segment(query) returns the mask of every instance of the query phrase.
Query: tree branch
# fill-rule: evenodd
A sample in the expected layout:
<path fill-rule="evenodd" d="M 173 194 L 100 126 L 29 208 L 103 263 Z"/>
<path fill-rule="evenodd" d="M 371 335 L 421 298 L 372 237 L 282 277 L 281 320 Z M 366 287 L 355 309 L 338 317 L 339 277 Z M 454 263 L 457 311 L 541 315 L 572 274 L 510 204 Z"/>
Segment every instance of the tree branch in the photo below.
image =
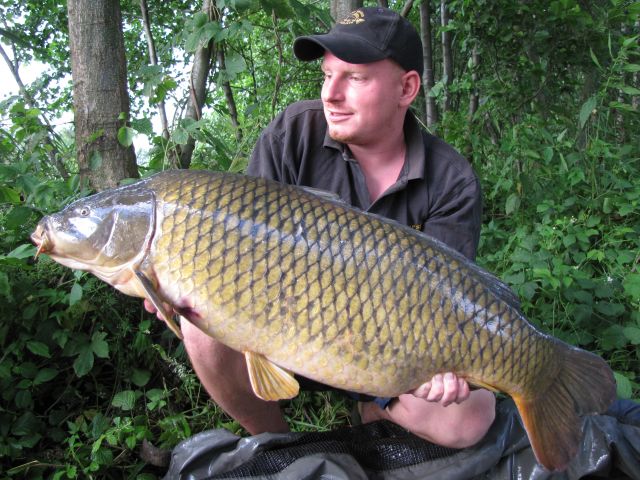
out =
<path fill-rule="evenodd" d="M 47 131 L 47 136 L 44 137 L 43 142 L 50 147 L 47 151 L 47 155 L 51 164 L 55 167 L 58 172 L 63 179 L 68 179 L 69 175 L 63 163 L 59 158 L 59 152 L 51 138 L 59 138 L 46 117 L 41 114 L 42 121 L 38 120 Z M 18 62 L 13 63 L 0 43 L 0 56 L 2 56 L 10 70 L 18 87 L 20 93 L 24 99 L 25 103 L 31 108 L 37 107 L 35 100 L 28 91 L 19 74 L 18 67 Z"/>
<path fill-rule="evenodd" d="M 140 5 L 144 29 L 148 47 L 149 57 L 151 65 L 158 65 L 158 61 L 153 37 L 150 25 L 150 19 L 146 0 L 140 0 Z M 160 100 L 158 104 L 158 111 L 160 116 L 162 131 L 162 136 L 167 140 L 170 138 L 169 127 L 164 100 Z"/>

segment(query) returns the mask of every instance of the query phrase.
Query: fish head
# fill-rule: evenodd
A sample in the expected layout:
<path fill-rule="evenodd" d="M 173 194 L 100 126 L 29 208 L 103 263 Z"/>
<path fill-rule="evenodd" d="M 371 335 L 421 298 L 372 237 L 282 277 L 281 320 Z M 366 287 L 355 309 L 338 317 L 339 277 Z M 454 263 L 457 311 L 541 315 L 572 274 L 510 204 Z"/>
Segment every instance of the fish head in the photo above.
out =
<path fill-rule="evenodd" d="M 143 259 L 152 238 L 155 221 L 155 197 L 152 191 L 135 184 L 103 192 L 75 201 L 59 212 L 42 218 L 30 238 L 38 248 L 38 253 L 45 253 L 57 262 L 70 268 L 88 271 L 115 286 L 124 270 L 129 270 Z"/>

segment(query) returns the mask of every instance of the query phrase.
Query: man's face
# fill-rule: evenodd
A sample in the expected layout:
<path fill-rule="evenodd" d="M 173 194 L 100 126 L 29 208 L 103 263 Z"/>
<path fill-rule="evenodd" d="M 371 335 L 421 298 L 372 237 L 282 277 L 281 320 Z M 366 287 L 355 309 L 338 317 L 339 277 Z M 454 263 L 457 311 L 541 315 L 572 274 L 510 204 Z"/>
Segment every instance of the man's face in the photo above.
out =
<path fill-rule="evenodd" d="M 406 108 L 401 108 L 400 100 L 403 90 L 403 76 L 405 72 L 392 60 L 384 60 L 367 64 L 350 64 L 339 59 L 329 52 L 325 52 L 322 68 L 325 76 L 321 96 L 330 135 L 333 139 L 348 144 L 364 146 L 376 143 L 393 122 L 403 121 Z"/>

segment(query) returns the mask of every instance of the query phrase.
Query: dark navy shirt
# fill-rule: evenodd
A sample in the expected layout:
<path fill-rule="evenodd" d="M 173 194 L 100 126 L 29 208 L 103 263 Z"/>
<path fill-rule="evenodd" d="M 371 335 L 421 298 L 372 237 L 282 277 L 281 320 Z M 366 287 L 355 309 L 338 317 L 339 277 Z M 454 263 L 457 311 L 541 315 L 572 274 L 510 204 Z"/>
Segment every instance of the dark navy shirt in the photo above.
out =
<path fill-rule="evenodd" d="M 404 165 L 396 182 L 377 199 L 371 203 L 363 172 L 347 146 L 329 137 L 321 100 L 295 102 L 277 116 L 262 133 L 252 154 L 247 173 L 253 176 L 265 177 L 284 183 L 317 188 L 335 193 L 348 203 L 363 210 L 387 217 L 422 231 L 444 242 L 469 258 L 474 259 L 478 245 L 481 221 L 481 192 L 478 179 L 468 162 L 448 144 L 420 128 L 414 114 L 408 113 L 405 122 L 404 131 L 407 148 Z"/>

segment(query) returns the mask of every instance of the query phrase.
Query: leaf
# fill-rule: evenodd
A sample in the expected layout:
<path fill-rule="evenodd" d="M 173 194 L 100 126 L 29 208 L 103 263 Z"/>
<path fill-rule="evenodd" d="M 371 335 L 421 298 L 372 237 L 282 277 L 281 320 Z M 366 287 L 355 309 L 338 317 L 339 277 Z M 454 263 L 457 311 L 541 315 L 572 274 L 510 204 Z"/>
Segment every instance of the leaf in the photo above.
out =
<path fill-rule="evenodd" d="M 505 212 L 508 216 L 516 211 L 517 211 L 520 205 L 520 199 L 518 195 L 514 193 L 512 193 L 507 199 L 505 205 Z"/>
<path fill-rule="evenodd" d="M 33 385 L 38 385 L 49 381 L 56 377 L 59 373 L 58 369 L 48 368 L 44 368 L 39 370 L 36 376 L 33 381 Z"/>
<path fill-rule="evenodd" d="M 95 150 L 91 153 L 91 155 L 89 161 L 89 166 L 90 170 L 94 171 L 100 168 L 102 164 L 102 156 L 99 151 Z"/>
<path fill-rule="evenodd" d="M 115 407 L 119 408 L 126 411 L 132 410 L 135 404 L 136 398 L 136 393 L 132 390 L 126 390 L 117 393 L 112 400 L 111 404 Z"/>
<path fill-rule="evenodd" d="M 31 208 L 23 206 L 16 206 L 10 210 L 5 217 L 4 222 L 6 226 L 10 229 L 16 229 L 26 224 L 34 211 Z"/>
<path fill-rule="evenodd" d="M 621 304 L 608 302 L 604 301 L 605 302 L 596 302 L 594 306 L 596 310 L 604 315 L 612 317 L 617 317 L 622 315 L 625 311 L 625 307 Z"/>
<path fill-rule="evenodd" d="M 593 61 L 600 70 L 602 70 L 602 67 L 599 62 L 592 49 L 590 47 L 590 53 L 592 61 Z"/>
<path fill-rule="evenodd" d="M 623 66 L 623 68 L 624 70 L 630 72 L 640 72 L 640 64 L 627 64 Z"/>
<path fill-rule="evenodd" d="M 629 327 L 624 327 L 623 332 L 625 336 L 632 344 L 636 345 L 640 345 L 640 328 L 636 326 L 627 326 Z"/>
<path fill-rule="evenodd" d="M 25 344 L 29 350 L 36 355 L 47 358 L 51 358 L 51 353 L 50 355 L 49 349 L 47 345 L 41 342 L 35 341 L 29 341 Z"/>
<path fill-rule="evenodd" d="M 617 396 L 623 399 L 627 399 L 631 398 L 632 394 L 632 386 L 630 380 L 624 375 L 618 372 L 614 371 L 614 376 L 616 381 L 617 389 Z"/>
<path fill-rule="evenodd" d="M 137 387 L 142 387 L 147 384 L 150 378 L 151 374 L 148 370 L 133 369 L 131 376 L 131 380 Z"/>
<path fill-rule="evenodd" d="M 176 144 L 181 145 L 185 145 L 188 141 L 189 135 L 185 128 L 179 126 L 178 125 L 172 134 L 172 138 Z"/>
<path fill-rule="evenodd" d="M 131 125 L 133 129 L 139 133 L 147 135 L 153 135 L 153 126 L 151 120 L 145 117 L 141 119 L 135 119 L 131 121 Z"/>
<path fill-rule="evenodd" d="M 74 371 L 79 378 L 87 374 L 93 368 L 94 360 L 94 356 L 92 351 L 89 345 L 84 345 L 81 350 L 73 364 Z"/>
<path fill-rule="evenodd" d="M 625 38 L 625 40 L 623 42 L 623 47 L 628 47 L 631 45 L 636 43 L 639 37 L 638 35 L 634 35 L 636 36 Z"/>
<path fill-rule="evenodd" d="M 247 66 L 245 60 L 241 55 L 237 54 L 233 54 L 225 58 L 225 68 L 227 73 L 231 78 L 242 72 L 246 70 Z"/>
<path fill-rule="evenodd" d="M 11 426 L 11 434 L 18 436 L 24 436 L 38 433 L 38 432 L 42 427 L 42 422 L 31 412 L 26 412 L 17 419 Z"/>
<path fill-rule="evenodd" d="M 21 200 L 19 192 L 18 192 L 12 188 L 5 186 L 0 186 L 0 203 L 4 203 L 19 204 Z"/>
<path fill-rule="evenodd" d="M 119 128 L 117 135 L 118 141 L 123 147 L 130 147 L 133 143 L 134 138 L 135 136 L 135 132 L 132 127 L 124 126 Z"/>
<path fill-rule="evenodd" d="M 109 418 L 98 412 L 91 422 L 91 432 L 93 437 L 96 438 L 103 434 L 109 427 L 111 422 L 110 422 Z"/>
<path fill-rule="evenodd" d="M 619 85 L 618 87 L 623 93 L 634 96 L 636 95 L 640 95 L 640 89 L 631 86 L 625 85 Z"/>
<path fill-rule="evenodd" d="M 640 273 L 629 273 L 625 278 L 623 282 L 623 286 L 625 293 L 635 300 L 637 301 L 640 300 Z"/>
<path fill-rule="evenodd" d="M 612 101 L 610 102 L 609 103 L 609 107 L 634 113 L 638 112 L 637 111 L 632 105 L 624 103 L 617 101 Z"/>
<path fill-rule="evenodd" d="M 72 287 L 68 297 L 68 301 L 70 306 L 74 306 L 77 302 L 81 300 L 83 294 L 83 290 L 81 285 L 80 284 L 76 282 Z"/>
<path fill-rule="evenodd" d="M 592 112 L 595 109 L 597 100 L 595 96 L 592 96 L 582 105 L 579 116 L 579 125 L 581 129 L 584 127 Z"/>
<path fill-rule="evenodd" d="M 103 339 L 108 335 L 104 332 L 95 332 L 92 337 L 91 348 L 93 352 L 97 357 L 102 358 L 108 358 L 109 354 L 109 348 L 108 343 Z"/>
<path fill-rule="evenodd" d="M 28 244 L 22 244 L 10 252 L 6 257 L 12 258 L 21 259 L 34 257 L 36 252 L 35 246 Z"/>

